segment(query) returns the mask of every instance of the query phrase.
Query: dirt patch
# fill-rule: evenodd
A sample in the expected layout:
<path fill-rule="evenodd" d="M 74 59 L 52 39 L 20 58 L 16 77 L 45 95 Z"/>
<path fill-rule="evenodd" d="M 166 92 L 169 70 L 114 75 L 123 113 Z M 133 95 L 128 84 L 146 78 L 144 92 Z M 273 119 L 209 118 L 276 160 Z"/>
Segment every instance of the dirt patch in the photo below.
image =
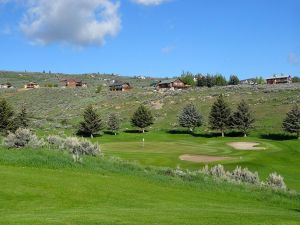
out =
<path fill-rule="evenodd" d="M 151 102 L 151 106 L 155 109 L 157 110 L 162 109 L 164 104 L 159 101 L 155 101 L 157 102 Z"/>
<path fill-rule="evenodd" d="M 238 150 L 265 150 L 265 148 L 263 147 L 256 147 L 261 144 L 260 143 L 250 142 L 230 142 L 232 143 L 228 143 L 226 144 Z"/>
<path fill-rule="evenodd" d="M 234 159 L 230 157 L 211 156 L 203 155 L 194 155 L 184 154 L 184 155 L 179 156 L 180 160 L 194 162 L 211 162 L 227 160 Z"/>

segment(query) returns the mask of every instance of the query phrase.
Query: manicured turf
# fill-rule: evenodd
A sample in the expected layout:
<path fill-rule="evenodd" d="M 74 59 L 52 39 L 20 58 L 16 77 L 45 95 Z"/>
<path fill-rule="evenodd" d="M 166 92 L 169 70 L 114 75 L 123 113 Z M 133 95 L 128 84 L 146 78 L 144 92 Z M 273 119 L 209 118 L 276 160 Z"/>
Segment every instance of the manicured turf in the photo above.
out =
<path fill-rule="evenodd" d="M 133 166 L 118 166 L 108 161 L 92 158 L 85 158 L 82 165 L 73 164 L 70 160 L 70 156 L 61 152 L 35 151 L 26 150 L 22 151 L 16 151 L 0 150 L 0 178 L 1 182 L 0 197 L 0 224 L 6 225 L 13 224 L 31 225 L 40 224 L 126 224 L 130 225 L 155 224 L 203 224 L 207 225 L 220 224 L 245 224 L 280 224 L 289 225 L 300 224 L 300 196 L 275 193 L 264 190 L 258 190 L 252 187 L 238 186 L 201 179 L 197 181 L 183 181 L 178 178 L 171 178 L 151 173 L 146 173 L 141 169 L 137 169 Z"/>
<path fill-rule="evenodd" d="M 145 165 L 167 166 L 175 168 L 177 166 L 190 169 L 199 169 L 207 163 L 196 163 L 179 160 L 179 156 L 183 154 L 192 154 L 226 156 L 234 158 L 233 160 L 208 163 L 212 165 L 220 163 L 229 169 L 233 169 L 238 165 L 248 168 L 253 171 L 258 171 L 262 178 L 275 171 L 282 175 L 290 188 L 300 191 L 300 172 L 299 168 L 300 162 L 300 141 L 295 139 L 289 140 L 277 140 L 265 139 L 254 137 L 245 138 L 241 137 L 228 137 L 224 138 L 218 137 L 201 137 L 201 134 L 194 136 L 187 134 L 171 134 L 162 131 L 160 132 L 151 132 L 144 134 L 131 134 L 123 133 L 118 136 L 113 136 L 106 135 L 102 137 L 93 138 L 93 141 L 100 143 L 105 154 L 109 156 L 118 156 L 125 159 L 139 162 Z M 256 142 L 260 143 L 267 150 L 255 151 L 248 151 L 236 150 L 226 144 L 227 142 L 237 142 L 241 141 Z M 142 141 L 143 137 L 145 141 L 144 147 Z"/>

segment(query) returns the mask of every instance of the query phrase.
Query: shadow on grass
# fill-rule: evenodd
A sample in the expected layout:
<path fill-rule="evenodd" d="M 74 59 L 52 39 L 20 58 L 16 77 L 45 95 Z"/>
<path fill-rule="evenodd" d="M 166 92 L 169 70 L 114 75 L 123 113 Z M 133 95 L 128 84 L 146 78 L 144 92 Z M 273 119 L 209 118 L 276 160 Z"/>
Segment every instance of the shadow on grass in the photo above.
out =
<path fill-rule="evenodd" d="M 104 131 L 103 133 L 107 135 L 111 135 L 115 136 L 115 134 L 114 132 L 110 131 Z M 118 131 L 116 134 L 117 135 L 118 135 Z"/>
<path fill-rule="evenodd" d="M 140 134 L 143 132 L 140 130 L 125 130 L 124 133 L 135 134 Z M 146 133 L 149 131 L 145 130 L 145 134 Z"/>
<path fill-rule="evenodd" d="M 195 133 L 188 130 L 168 130 L 167 133 L 172 134 L 179 134 L 177 135 L 183 134 L 187 134 L 196 137 L 211 138 L 220 137 L 221 135 L 221 133 L 214 132 L 206 133 Z M 243 137 L 243 134 L 240 132 L 233 131 L 225 134 L 225 137 Z"/>
<path fill-rule="evenodd" d="M 271 133 L 269 134 L 262 134 L 259 136 L 263 139 L 266 139 L 278 141 L 293 140 L 298 138 L 296 136 L 280 133 Z"/>

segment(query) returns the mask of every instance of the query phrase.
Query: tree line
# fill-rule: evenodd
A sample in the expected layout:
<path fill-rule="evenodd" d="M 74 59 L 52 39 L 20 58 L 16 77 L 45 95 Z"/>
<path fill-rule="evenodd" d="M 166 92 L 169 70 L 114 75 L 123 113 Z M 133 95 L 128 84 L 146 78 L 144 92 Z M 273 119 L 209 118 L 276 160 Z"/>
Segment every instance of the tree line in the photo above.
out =
<path fill-rule="evenodd" d="M 217 131 L 224 137 L 226 132 L 231 129 L 235 129 L 241 132 L 246 137 L 250 131 L 254 126 L 255 119 L 252 110 L 245 100 L 242 100 L 237 106 L 235 110 L 232 110 L 221 94 L 212 105 L 208 118 L 209 129 Z M 115 135 L 119 133 L 121 126 L 121 117 L 115 112 L 109 114 L 106 124 L 98 112 L 94 109 L 92 105 L 90 105 L 84 110 L 83 119 L 79 124 L 77 132 L 78 135 L 87 136 L 92 136 L 97 134 L 106 128 Z M 23 105 L 19 113 L 15 113 L 10 104 L 4 98 L 0 102 L 0 131 L 2 134 L 6 134 L 10 132 L 14 132 L 19 128 L 25 128 L 29 127 L 29 120 L 26 107 Z M 178 116 L 178 122 L 181 127 L 187 128 L 189 132 L 194 132 L 196 128 L 198 128 L 204 125 L 204 120 L 202 114 L 193 103 L 188 103 L 181 111 Z M 131 117 L 130 121 L 132 126 L 140 129 L 140 131 L 144 133 L 146 129 L 154 123 L 154 117 L 150 109 L 143 105 L 140 105 Z M 282 123 L 283 130 L 287 132 L 296 134 L 300 140 L 300 109 L 298 105 L 294 105 L 292 109 L 287 113 L 285 118 Z"/>
<path fill-rule="evenodd" d="M 194 74 L 190 72 L 183 72 L 180 78 L 185 84 L 193 86 L 202 87 L 224 86 L 229 85 L 236 85 L 240 84 L 240 81 L 237 75 L 231 75 L 227 81 L 226 77 L 221 74 L 204 74 L 198 73 L 200 74 Z M 254 79 L 254 83 L 259 84 L 264 84 L 265 80 L 260 76 L 261 77 L 257 77 Z"/>
<path fill-rule="evenodd" d="M 213 104 L 210 111 L 208 119 L 209 129 L 217 131 L 224 137 L 226 132 L 231 129 L 235 129 L 242 133 L 246 137 L 254 126 L 255 119 L 252 110 L 245 100 L 242 100 L 237 106 L 235 110 L 232 110 L 221 94 Z M 90 106 L 84 111 L 83 118 L 84 118 L 79 127 L 78 134 L 89 136 L 92 136 L 98 133 L 106 127 L 100 116 L 92 106 Z M 190 103 L 185 106 L 178 115 L 178 122 L 181 127 L 187 128 L 189 132 L 194 132 L 196 128 L 198 128 L 204 125 L 204 121 L 202 113 L 197 108 L 194 104 Z M 140 131 L 144 133 L 146 129 L 154 123 L 154 117 L 150 109 L 141 104 L 133 114 L 130 120 L 132 126 L 140 129 Z M 290 133 L 296 133 L 298 138 L 300 134 L 300 108 L 296 105 L 287 113 L 286 117 L 282 123 L 283 130 Z M 118 114 L 112 112 L 108 117 L 107 128 L 116 135 L 119 131 L 121 126 L 120 122 L 121 120 Z"/>

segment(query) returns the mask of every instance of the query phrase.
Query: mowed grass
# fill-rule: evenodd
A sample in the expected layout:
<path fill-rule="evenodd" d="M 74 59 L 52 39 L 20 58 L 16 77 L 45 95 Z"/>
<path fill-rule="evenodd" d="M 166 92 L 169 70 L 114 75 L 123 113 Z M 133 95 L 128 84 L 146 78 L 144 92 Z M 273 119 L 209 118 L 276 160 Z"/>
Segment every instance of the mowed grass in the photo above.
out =
<path fill-rule="evenodd" d="M 204 137 L 200 134 L 196 135 L 184 134 L 172 134 L 163 131 L 159 132 L 151 132 L 143 134 L 135 133 L 123 133 L 117 136 L 111 135 L 106 135 L 102 137 L 97 137 L 91 140 L 99 143 L 104 153 L 109 156 L 118 156 L 124 159 L 138 162 L 145 165 L 150 165 L 170 167 L 174 168 L 178 166 L 189 169 L 200 169 L 206 164 L 210 165 L 223 164 L 228 169 L 234 169 L 237 165 L 249 168 L 250 170 L 259 172 L 260 176 L 264 179 L 271 173 L 276 171 L 282 175 L 290 188 L 300 191 L 300 172 L 299 168 L 300 162 L 300 141 L 295 139 L 287 140 L 274 140 L 255 137 L 227 137 L 223 138 L 219 137 Z M 179 156 L 184 154 L 188 154 L 231 157 L 233 159 L 208 163 L 198 163 L 179 160 Z M 266 150 L 253 151 L 237 150 L 227 145 L 230 142 L 255 142 L 260 143 L 260 147 L 264 147 Z"/>
<path fill-rule="evenodd" d="M 298 195 L 282 194 L 246 186 L 239 186 L 221 182 L 216 182 L 209 179 L 200 179 L 192 181 L 185 181 L 179 178 L 168 177 L 152 172 L 144 172 L 142 167 L 131 165 L 119 165 L 107 160 L 85 157 L 83 164 L 73 164 L 69 155 L 58 151 L 36 150 L 12 151 L 1 149 L 0 154 L 0 178 L 1 182 L 0 195 L 0 225 L 20 224 L 25 225 L 46 224 L 126 224 L 130 225 L 157 224 L 171 224 L 186 225 L 198 224 L 213 225 L 218 224 L 227 225 L 268 224 L 280 224 L 289 225 L 300 224 L 300 199 Z"/>

